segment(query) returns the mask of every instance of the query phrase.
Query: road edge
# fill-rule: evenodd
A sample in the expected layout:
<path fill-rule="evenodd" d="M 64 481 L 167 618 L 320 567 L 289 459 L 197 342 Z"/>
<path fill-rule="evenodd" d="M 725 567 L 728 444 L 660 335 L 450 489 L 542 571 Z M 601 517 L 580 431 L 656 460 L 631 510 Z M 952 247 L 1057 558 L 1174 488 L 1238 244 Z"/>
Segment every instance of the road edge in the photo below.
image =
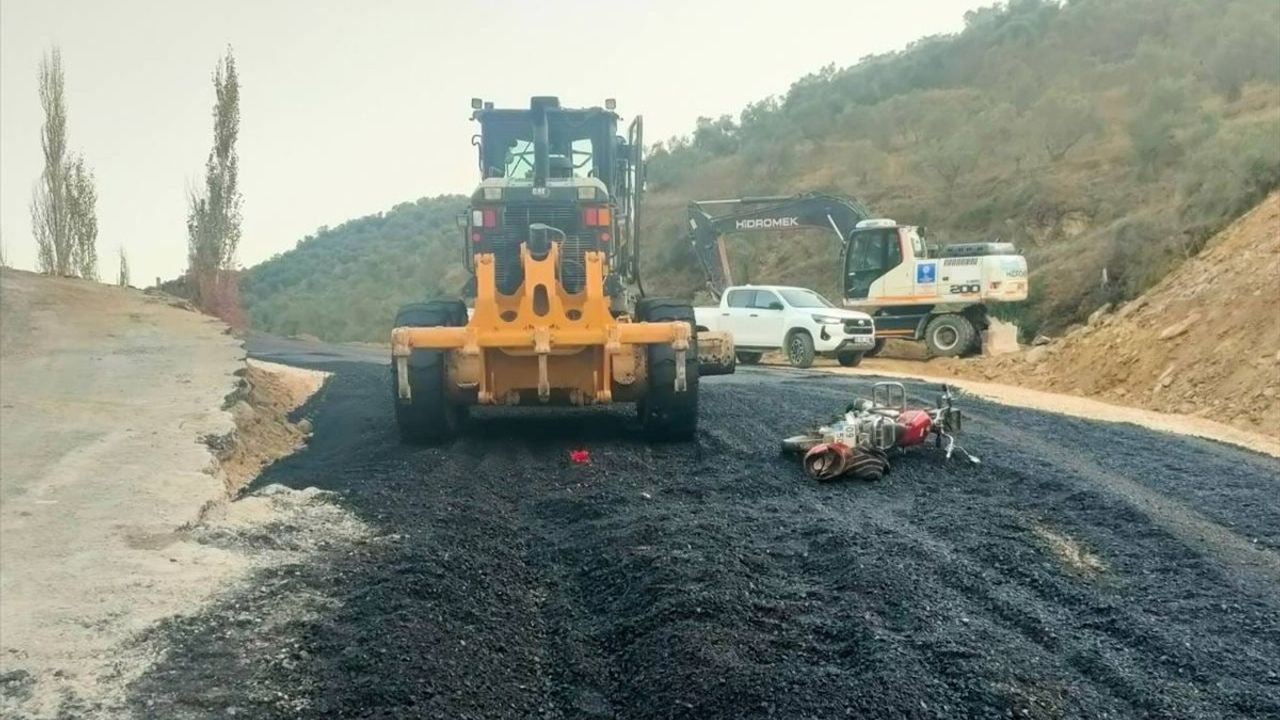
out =
<path fill-rule="evenodd" d="M 836 375 L 871 377 L 876 376 L 917 380 L 949 385 L 977 397 L 1007 405 L 1074 417 L 1114 423 L 1128 423 L 1159 431 L 1217 441 L 1280 459 L 1280 441 L 1204 418 L 1114 405 L 1094 399 L 984 381 L 875 369 L 821 367 L 814 370 Z"/>

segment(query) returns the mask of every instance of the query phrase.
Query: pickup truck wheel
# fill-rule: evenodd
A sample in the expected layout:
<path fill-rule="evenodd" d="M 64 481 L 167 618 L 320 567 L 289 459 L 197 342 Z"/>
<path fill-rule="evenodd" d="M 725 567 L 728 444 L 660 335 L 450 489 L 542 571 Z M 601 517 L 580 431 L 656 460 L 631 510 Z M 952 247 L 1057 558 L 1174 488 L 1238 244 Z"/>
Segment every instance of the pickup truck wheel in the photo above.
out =
<path fill-rule="evenodd" d="M 737 352 L 736 355 L 737 362 L 744 365 L 757 365 L 761 360 L 763 354 L 758 352 Z"/>
<path fill-rule="evenodd" d="M 860 352 L 843 352 L 836 355 L 840 365 L 844 367 L 855 367 L 859 365 L 863 359 L 864 353 Z"/>
<path fill-rule="evenodd" d="M 686 441 L 696 438 L 699 373 L 696 333 L 692 333 L 685 360 L 686 389 L 682 392 L 675 391 L 676 367 L 676 351 L 668 344 L 652 344 L 647 346 L 648 388 L 636 408 L 646 435 L 653 441 Z M 662 298 L 646 298 L 637 303 L 636 317 L 643 322 L 664 322 L 681 321 L 688 322 L 692 332 L 696 327 L 693 310 L 689 303 L 674 299 Z"/>
<path fill-rule="evenodd" d="M 449 403 L 446 391 L 446 369 L 447 350 L 413 349 L 408 361 L 408 372 L 411 398 L 406 402 L 398 398 L 398 385 L 394 361 L 391 370 L 391 385 L 396 421 L 402 441 L 410 443 L 439 443 L 455 437 L 467 416 L 468 407 Z M 405 305 L 396 313 L 394 327 L 458 327 L 466 324 L 466 309 L 462 302 L 455 299 L 441 299 Z"/>
<path fill-rule="evenodd" d="M 874 346 L 863 353 L 864 357 L 874 357 L 880 354 L 886 345 L 887 340 L 883 338 L 877 338 L 875 341 Z"/>
<path fill-rule="evenodd" d="M 973 325 L 966 317 L 956 314 L 944 314 L 936 317 L 926 326 L 925 341 L 931 355 L 942 357 L 956 357 L 966 352 L 971 346 L 977 333 Z"/>
<path fill-rule="evenodd" d="M 814 344 L 812 338 L 806 330 L 793 330 L 786 338 L 785 350 L 789 363 L 796 368 L 807 368 L 812 365 L 815 355 Z"/>

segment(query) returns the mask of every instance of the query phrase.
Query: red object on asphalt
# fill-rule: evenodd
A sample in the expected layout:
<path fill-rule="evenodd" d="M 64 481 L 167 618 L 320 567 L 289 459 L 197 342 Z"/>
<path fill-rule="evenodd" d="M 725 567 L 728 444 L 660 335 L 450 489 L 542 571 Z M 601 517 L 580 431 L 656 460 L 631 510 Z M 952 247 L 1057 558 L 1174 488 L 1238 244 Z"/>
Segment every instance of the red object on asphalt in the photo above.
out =
<path fill-rule="evenodd" d="M 582 449 L 577 450 L 571 450 L 569 454 L 571 461 L 580 464 L 590 463 L 590 458 L 589 451 Z"/>

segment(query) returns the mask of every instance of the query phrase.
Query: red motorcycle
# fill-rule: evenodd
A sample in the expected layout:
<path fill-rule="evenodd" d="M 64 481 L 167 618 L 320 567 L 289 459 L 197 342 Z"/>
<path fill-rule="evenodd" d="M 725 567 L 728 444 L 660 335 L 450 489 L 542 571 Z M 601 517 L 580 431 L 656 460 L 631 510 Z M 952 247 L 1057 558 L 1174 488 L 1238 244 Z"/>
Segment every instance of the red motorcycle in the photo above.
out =
<path fill-rule="evenodd" d="M 808 434 L 793 436 L 782 441 L 784 453 L 802 454 L 805 469 L 814 479 L 823 480 L 846 477 L 874 480 L 889 472 L 889 454 L 900 454 L 908 448 L 925 444 L 932 436 L 936 448 L 943 450 L 948 461 L 957 451 L 971 464 L 979 464 L 980 460 L 957 444 L 956 437 L 962 427 L 962 414 L 954 405 L 951 389 L 944 384 L 935 408 L 907 409 L 905 387 L 899 382 L 881 382 L 873 385 L 870 399 L 860 398 L 848 406 L 843 417 Z"/>

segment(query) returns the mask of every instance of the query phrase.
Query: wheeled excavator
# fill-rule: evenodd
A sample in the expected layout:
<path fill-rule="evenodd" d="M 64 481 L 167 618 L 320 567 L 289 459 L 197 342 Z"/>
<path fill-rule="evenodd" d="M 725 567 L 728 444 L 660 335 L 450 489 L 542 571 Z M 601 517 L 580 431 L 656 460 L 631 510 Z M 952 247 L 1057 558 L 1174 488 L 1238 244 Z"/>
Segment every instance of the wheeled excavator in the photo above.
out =
<path fill-rule="evenodd" d="M 732 370 L 734 351 L 728 333 L 697 335 L 691 306 L 685 301 L 644 295 L 640 274 L 640 213 L 644 183 L 642 118 L 636 117 L 622 138 L 613 99 L 602 107 L 564 108 L 556 97 L 532 97 L 528 108 L 495 108 L 492 102 L 472 100 L 481 180 L 459 220 L 464 248 L 463 259 L 471 278 L 461 297 L 438 298 L 400 307 L 391 335 L 393 407 L 402 438 L 415 442 L 441 442 L 458 433 L 472 405 L 544 406 L 635 402 L 645 432 L 654 439 L 691 439 L 696 432 L 700 375 Z"/>
<path fill-rule="evenodd" d="M 926 243 L 924 229 L 873 216 L 864 206 L 852 199 L 820 193 L 806 193 L 793 196 L 769 196 L 693 202 L 688 209 L 690 239 L 712 295 L 718 298 L 723 289 L 734 284 L 725 241 L 726 234 L 748 231 L 820 230 L 833 232 L 841 248 L 841 283 L 844 306 L 869 312 L 875 321 L 877 341 L 869 356 L 878 353 L 890 337 L 924 342 L 933 356 L 957 356 L 981 351 L 982 334 L 988 327 L 989 303 L 1025 301 L 1028 290 L 1027 263 L 1011 243 L 993 242 L 962 243 L 936 247 Z"/>

